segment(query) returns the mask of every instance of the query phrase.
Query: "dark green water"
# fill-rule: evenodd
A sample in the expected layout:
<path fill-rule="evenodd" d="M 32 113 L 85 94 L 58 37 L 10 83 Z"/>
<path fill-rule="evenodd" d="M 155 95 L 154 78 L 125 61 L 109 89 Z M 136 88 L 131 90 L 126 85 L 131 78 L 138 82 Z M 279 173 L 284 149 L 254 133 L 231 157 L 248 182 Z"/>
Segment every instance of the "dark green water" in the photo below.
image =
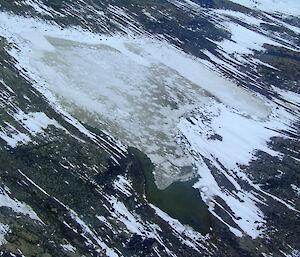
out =
<path fill-rule="evenodd" d="M 194 179 L 184 182 L 173 182 L 170 186 L 163 190 L 158 189 L 155 183 L 154 177 L 152 173 L 154 167 L 149 158 L 135 148 L 130 148 L 130 152 L 134 154 L 138 159 L 141 165 L 145 179 L 145 194 L 148 201 L 166 213 L 173 218 L 179 220 L 182 224 L 186 224 L 192 227 L 200 233 L 205 234 L 209 232 L 210 224 L 210 216 L 207 207 L 201 199 L 199 191 L 192 187 L 196 180 Z"/>

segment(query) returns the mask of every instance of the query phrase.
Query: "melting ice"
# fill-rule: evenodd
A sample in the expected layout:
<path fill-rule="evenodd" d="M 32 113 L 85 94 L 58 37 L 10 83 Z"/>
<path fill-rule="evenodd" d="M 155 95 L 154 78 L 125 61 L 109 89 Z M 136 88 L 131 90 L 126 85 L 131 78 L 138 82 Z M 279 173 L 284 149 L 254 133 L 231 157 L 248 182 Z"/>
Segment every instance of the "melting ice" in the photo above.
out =
<path fill-rule="evenodd" d="M 137 147 L 148 154 L 156 166 L 156 180 L 159 186 L 163 188 L 175 180 L 188 178 L 192 172 L 192 162 L 177 140 L 182 136 L 177 126 L 181 117 L 188 115 L 195 109 L 211 102 L 222 102 L 230 108 L 237 108 L 242 114 L 259 118 L 267 118 L 268 110 L 261 100 L 241 89 L 237 88 L 230 82 L 217 76 L 203 65 L 171 47 L 148 40 L 116 39 L 109 38 L 103 39 L 97 44 L 91 44 L 51 37 L 46 37 L 47 41 L 51 44 L 51 48 L 34 50 L 30 60 L 31 64 L 47 82 L 47 86 L 57 97 L 65 108 L 79 119 L 99 128 L 120 139 L 125 143 Z"/>

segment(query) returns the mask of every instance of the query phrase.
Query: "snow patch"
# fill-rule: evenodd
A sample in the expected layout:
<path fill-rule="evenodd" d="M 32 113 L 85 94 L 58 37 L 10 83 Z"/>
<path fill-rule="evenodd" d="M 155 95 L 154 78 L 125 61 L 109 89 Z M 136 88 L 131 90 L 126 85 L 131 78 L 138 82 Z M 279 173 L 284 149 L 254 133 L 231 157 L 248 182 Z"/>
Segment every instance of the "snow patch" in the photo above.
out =
<path fill-rule="evenodd" d="M 230 0 L 230 1 L 244 6 L 252 9 L 256 9 L 267 12 L 274 13 L 283 13 L 283 14 L 296 16 L 296 17 L 300 15 L 300 2 L 297 0 Z"/>
<path fill-rule="evenodd" d="M 32 219 L 38 221 L 43 224 L 42 220 L 41 220 L 30 206 L 24 203 L 17 200 L 18 199 L 13 199 L 7 194 L 5 190 L 3 190 L 0 186 L 0 207 L 6 207 L 12 209 L 14 212 L 19 213 L 20 213 L 26 216 L 27 215 Z"/>
<path fill-rule="evenodd" d="M 41 133 L 49 126 L 54 126 L 61 129 L 65 129 L 60 125 L 59 125 L 57 121 L 53 119 L 50 119 L 45 113 L 41 112 L 35 112 L 27 113 L 27 114 L 21 111 L 15 115 L 15 119 L 19 121 L 24 127 L 29 132 L 33 135 L 35 135 L 39 133 Z"/>
<path fill-rule="evenodd" d="M 23 128 L 27 131 L 27 134 L 19 131 L 13 126 L 9 124 L 5 127 L 0 127 L 1 131 L 0 132 L 0 136 L 7 144 L 13 148 L 20 144 L 25 144 L 31 142 L 32 140 L 30 136 L 35 136 L 39 133 L 42 133 L 48 126 L 52 125 L 58 128 L 65 129 L 57 123 L 54 119 L 50 119 L 45 113 L 39 112 L 31 112 L 27 114 L 20 110 L 15 114 L 13 118 L 19 123 L 21 124 Z"/>
<path fill-rule="evenodd" d="M 267 127 L 274 129 L 283 127 L 279 122 L 274 121 L 274 124 L 271 122 L 255 120 L 243 115 L 238 112 L 228 109 L 222 103 L 212 102 L 196 110 L 189 115 L 183 116 L 180 120 L 178 127 L 181 132 L 186 138 L 193 148 L 194 151 L 199 153 L 210 160 L 212 156 L 228 169 L 238 169 L 237 164 L 247 164 L 252 157 L 255 150 L 259 149 L 272 155 L 276 155 L 278 154 L 267 147 L 266 141 L 273 136 L 279 135 L 277 133 Z M 217 165 L 215 160 L 215 165 Z"/>
<path fill-rule="evenodd" d="M 5 224 L 0 223 L 0 246 L 5 244 L 8 242 L 5 240 L 5 236 L 9 231 L 10 230 L 8 225 L 3 225 Z"/>
<path fill-rule="evenodd" d="M 0 135 L 1 139 L 3 139 L 9 146 L 13 148 L 17 146 L 19 144 L 25 144 L 31 141 L 31 138 L 27 135 L 17 130 L 12 126 L 10 126 L 6 128 L 4 128 L 0 126 L 1 130 Z"/>
<path fill-rule="evenodd" d="M 132 195 L 130 191 L 132 190 L 132 187 L 130 183 L 124 176 L 118 175 L 118 180 L 115 180 L 113 183 L 113 187 L 123 193 L 127 196 L 131 196 Z"/>
<path fill-rule="evenodd" d="M 76 248 L 69 243 L 70 244 L 66 244 L 62 245 L 61 243 L 61 247 L 66 251 L 75 253 L 76 252 Z"/>
<path fill-rule="evenodd" d="M 111 197 L 110 203 L 111 203 L 115 211 L 111 214 L 114 216 L 126 226 L 128 230 L 134 233 L 145 237 L 146 234 L 149 234 L 149 232 L 145 230 L 144 226 L 142 225 L 134 215 L 130 213 L 123 203 L 119 201 L 114 197 Z"/>
<path fill-rule="evenodd" d="M 268 121 L 255 120 L 227 108 L 223 104 L 215 102 L 207 105 L 189 115 L 183 116 L 179 122 L 178 127 L 187 143 L 184 145 L 194 158 L 194 164 L 197 168 L 200 177 L 199 182 L 193 186 L 200 189 L 202 199 L 206 202 L 211 212 L 218 216 L 214 211 L 216 205 L 227 213 L 242 231 L 254 238 L 261 236 L 262 232 L 259 228 L 265 223 L 263 214 L 255 204 L 261 201 L 253 194 L 244 190 L 238 181 L 244 181 L 251 184 L 255 189 L 260 190 L 258 186 L 252 184 L 246 174 L 242 173 L 239 168 L 239 165 L 248 163 L 253 157 L 254 152 L 259 149 L 271 155 L 277 155 L 279 154 L 268 148 L 266 141 L 272 137 L 280 135 L 275 129 L 284 128 L 283 121 L 279 121 L 275 114 L 271 115 Z M 205 160 L 208 160 L 210 165 L 214 166 L 222 176 L 222 180 L 226 180 L 230 185 L 230 190 L 223 187 L 216 179 Z M 217 195 L 223 199 L 232 212 L 228 212 L 224 207 L 220 205 L 214 200 Z M 242 234 L 233 228 L 232 230 L 239 234 Z M 280 199 L 275 199 L 282 202 Z"/>
<path fill-rule="evenodd" d="M 270 44 L 275 46 L 279 46 L 279 44 L 264 35 L 246 28 L 246 27 L 230 22 L 224 22 L 224 26 L 231 34 L 231 40 L 227 40 L 227 39 L 223 41 L 218 44 L 220 48 L 224 50 L 227 53 L 251 54 L 253 54 L 253 50 L 261 51 L 265 49 L 261 46 L 264 44 Z"/>
<path fill-rule="evenodd" d="M 291 184 L 292 189 L 296 192 L 297 196 L 300 196 L 300 189 L 297 185 L 293 184 Z"/>
<path fill-rule="evenodd" d="M 86 241 L 89 245 L 93 245 L 100 254 L 104 249 L 106 255 L 112 257 L 118 257 L 119 255 L 112 249 L 107 246 L 92 230 L 79 216 L 76 212 L 71 209 L 67 207 L 68 208 L 70 212 L 70 216 L 80 225 L 83 231 L 81 235 L 86 239 Z M 87 238 L 88 235 L 94 240 L 96 241 L 97 245 L 93 243 L 93 242 L 88 236 Z M 101 249 L 98 248 L 100 247 Z"/>
<path fill-rule="evenodd" d="M 17 3 L 20 5 L 25 5 L 25 4 L 32 7 L 35 11 L 41 14 L 53 17 L 53 14 L 52 16 L 51 11 L 54 11 L 56 13 L 53 9 L 49 8 L 40 1 L 38 0 L 26 0 L 24 1 L 20 1 L 19 2 L 15 1 Z M 20 2 L 21 2 L 22 3 L 18 3 Z"/>
<path fill-rule="evenodd" d="M 172 218 L 164 212 L 155 206 L 151 204 L 150 203 L 151 208 L 153 208 L 158 216 L 167 222 L 172 228 L 174 233 L 182 242 L 188 246 L 193 248 L 197 251 L 199 251 L 199 247 L 203 249 L 205 249 L 209 251 L 205 246 L 205 242 L 209 237 L 208 235 L 204 236 L 196 231 L 192 228 L 190 226 L 181 224 L 178 220 Z"/>
<path fill-rule="evenodd" d="M 240 12 L 229 10 L 227 10 L 217 9 L 213 11 L 219 14 L 231 17 L 236 18 L 241 21 L 247 24 L 252 25 L 260 26 L 260 23 L 263 22 L 262 20 L 255 17 L 248 15 L 250 14 L 245 14 Z"/>

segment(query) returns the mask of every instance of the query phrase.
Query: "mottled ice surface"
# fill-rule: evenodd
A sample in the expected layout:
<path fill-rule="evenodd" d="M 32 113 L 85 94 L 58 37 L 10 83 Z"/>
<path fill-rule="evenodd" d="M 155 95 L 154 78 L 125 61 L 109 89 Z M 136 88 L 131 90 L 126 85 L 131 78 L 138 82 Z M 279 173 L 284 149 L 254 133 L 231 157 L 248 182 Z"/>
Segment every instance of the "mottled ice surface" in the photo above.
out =
<path fill-rule="evenodd" d="M 47 88 L 55 94 L 63 106 L 78 118 L 106 131 L 126 144 L 135 146 L 147 153 L 156 165 L 156 178 L 159 186 L 163 188 L 175 180 L 187 178 L 193 170 L 191 161 L 178 143 L 181 134 L 177 126 L 181 118 L 195 109 L 211 102 L 222 102 L 230 108 L 235 108 L 245 115 L 251 115 L 256 119 L 265 119 L 269 111 L 262 101 L 244 90 L 237 88 L 230 82 L 219 77 L 200 63 L 181 53 L 169 46 L 161 44 L 155 41 L 145 40 L 119 39 L 101 39 L 98 44 L 90 44 L 51 37 L 45 37 L 51 47 L 46 50 L 35 49 L 30 56 L 30 63 L 47 83 Z"/>

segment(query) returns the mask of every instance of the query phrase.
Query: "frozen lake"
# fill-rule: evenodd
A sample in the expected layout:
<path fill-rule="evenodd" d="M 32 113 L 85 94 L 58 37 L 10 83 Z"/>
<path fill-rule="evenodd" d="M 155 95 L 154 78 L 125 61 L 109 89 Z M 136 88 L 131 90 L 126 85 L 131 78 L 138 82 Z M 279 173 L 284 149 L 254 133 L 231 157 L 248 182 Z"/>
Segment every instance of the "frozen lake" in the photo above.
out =
<path fill-rule="evenodd" d="M 41 76 L 47 83 L 48 89 L 56 95 L 62 105 L 78 119 L 103 130 L 127 144 L 138 148 L 149 156 L 156 166 L 155 177 L 159 187 L 164 188 L 174 181 L 187 179 L 192 175 L 193 165 L 181 142 L 183 141 L 182 134 L 178 127 L 180 118 L 184 117 L 188 118 L 193 111 L 212 103 L 222 103 L 230 108 L 234 108 L 246 116 L 253 116 L 259 119 L 267 118 L 268 110 L 261 100 L 242 89 L 237 88 L 233 83 L 218 76 L 203 65 L 175 49 L 154 41 L 123 39 L 104 39 L 96 45 L 52 37 L 45 37 L 52 48 L 40 49 L 33 50 L 30 60 L 32 66 L 36 68 Z"/>

